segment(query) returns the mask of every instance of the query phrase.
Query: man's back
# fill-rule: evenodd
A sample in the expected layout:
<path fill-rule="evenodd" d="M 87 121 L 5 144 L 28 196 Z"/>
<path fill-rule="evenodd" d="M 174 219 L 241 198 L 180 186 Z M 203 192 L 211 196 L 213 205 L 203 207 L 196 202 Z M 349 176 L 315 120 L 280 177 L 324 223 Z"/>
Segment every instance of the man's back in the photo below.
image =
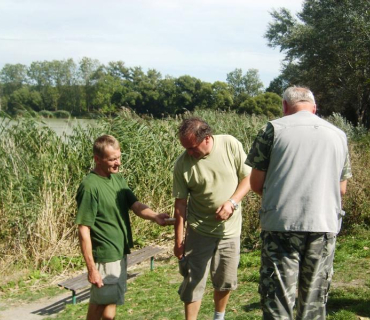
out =
<path fill-rule="evenodd" d="M 338 232 L 338 221 L 341 217 L 341 207 L 340 184 L 342 172 L 348 152 L 345 134 L 336 127 L 307 111 L 302 111 L 271 122 L 274 128 L 274 140 L 271 153 L 269 169 L 266 176 L 261 215 L 261 225 L 263 230 L 274 231 Z"/>

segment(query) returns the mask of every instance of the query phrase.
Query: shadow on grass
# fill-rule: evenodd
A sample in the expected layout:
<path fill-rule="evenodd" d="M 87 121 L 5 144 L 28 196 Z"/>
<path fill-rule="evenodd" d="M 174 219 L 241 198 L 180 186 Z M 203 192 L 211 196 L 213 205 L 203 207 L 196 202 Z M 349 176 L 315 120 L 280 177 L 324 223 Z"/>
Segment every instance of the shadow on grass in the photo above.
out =
<path fill-rule="evenodd" d="M 66 304 L 72 304 L 72 299 L 73 298 L 69 297 L 60 300 L 56 302 L 37 310 L 30 312 L 33 314 L 42 315 L 40 316 L 54 315 L 60 312 L 65 308 Z M 80 292 L 76 295 L 77 301 L 78 302 L 86 301 L 90 296 L 90 288 L 89 288 Z"/>
<path fill-rule="evenodd" d="M 365 317 L 370 317 L 370 301 L 367 299 L 357 298 L 348 298 L 332 297 L 331 298 L 329 294 L 329 299 L 327 305 L 327 309 L 328 313 L 337 312 L 342 310 L 346 310 L 347 311 L 352 312 L 358 316 Z"/>
<path fill-rule="evenodd" d="M 261 309 L 260 304 L 259 302 L 255 302 L 255 303 L 248 304 L 244 306 L 243 305 L 243 310 L 246 312 L 250 312 L 252 311 L 259 310 Z"/>
<path fill-rule="evenodd" d="M 328 314 L 335 313 L 344 310 L 348 312 L 352 312 L 354 314 L 358 316 L 369 318 L 370 316 L 370 301 L 367 299 L 357 298 L 359 299 L 351 298 L 329 297 L 329 300 L 327 306 L 327 310 Z M 243 306 L 243 310 L 248 313 L 253 311 L 260 310 L 260 302 L 253 302 L 255 303 L 248 304 Z"/>

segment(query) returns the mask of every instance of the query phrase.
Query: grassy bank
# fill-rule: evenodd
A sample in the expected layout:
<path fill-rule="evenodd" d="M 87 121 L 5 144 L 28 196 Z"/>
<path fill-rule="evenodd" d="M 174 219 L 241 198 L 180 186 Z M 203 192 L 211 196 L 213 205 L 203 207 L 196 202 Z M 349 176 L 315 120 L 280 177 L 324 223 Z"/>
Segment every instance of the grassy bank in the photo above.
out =
<path fill-rule="evenodd" d="M 14 274 L 16 269 L 28 268 L 34 272 L 58 274 L 65 270 L 78 269 L 83 265 L 79 252 L 75 227 L 73 223 L 75 214 L 75 191 L 83 176 L 88 172 L 92 165 L 91 149 L 93 140 L 102 133 L 114 134 L 122 144 L 122 171 L 131 187 L 140 199 L 151 206 L 159 212 L 173 212 L 173 200 L 171 196 L 172 170 L 175 159 L 183 151 L 176 137 L 176 129 L 181 119 L 177 118 L 160 120 L 138 118 L 135 114 L 127 112 L 114 119 L 102 119 L 97 127 L 85 129 L 76 128 L 70 137 L 58 137 L 51 129 L 38 127 L 32 119 L 21 119 L 17 126 L 10 128 L 0 122 L 0 207 L 0 273 L 5 275 L 9 273 Z M 344 209 L 347 213 L 342 234 L 351 234 L 353 228 L 370 224 L 370 170 L 368 166 L 370 159 L 370 136 L 360 128 L 354 128 L 337 115 L 330 119 L 345 130 L 349 136 L 354 178 L 350 180 L 347 194 L 344 200 Z M 259 129 L 268 119 L 261 117 L 241 115 L 230 112 L 204 111 L 195 113 L 206 119 L 214 129 L 215 134 L 229 133 L 240 140 L 247 151 Z M 250 192 L 244 202 L 244 219 L 242 239 L 243 246 L 248 249 L 258 248 L 258 219 L 259 197 Z M 135 244 L 139 246 L 152 242 L 172 241 L 173 233 L 172 228 L 162 228 L 132 216 Z M 7 279 L 3 276 L 0 285 Z"/>
<path fill-rule="evenodd" d="M 370 262 L 370 230 L 357 227 L 354 230 L 357 235 L 339 235 L 334 266 L 335 270 L 328 303 L 328 320 L 354 320 L 370 318 L 370 271 L 368 267 Z M 118 307 L 116 319 L 155 320 L 167 320 L 184 319 L 183 307 L 177 294 L 177 290 L 181 281 L 177 265 L 176 259 L 170 255 L 156 261 L 154 271 L 150 272 L 147 263 L 131 271 L 135 273 L 140 272 L 139 276 L 130 280 L 125 299 L 125 305 Z M 239 282 L 238 289 L 232 293 L 227 311 L 227 319 L 251 319 L 261 319 L 258 291 L 260 251 L 256 250 L 242 253 L 238 272 Z M 19 305 L 19 301 L 25 302 L 42 297 L 49 297 L 57 294 L 56 284 L 50 286 L 50 279 L 28 279 L 21 287 L 17 288 L 9 286 L 4 291 L 1 301 L 9 305 Z M 83 302 L 76 305 L 67 305 L 64 311 L 52 318 L 59 320 L 84 319 L 87 312 L 87 303 Z M 198 319 L 212 319 L 213 310 L 212 291 L 211 284 L 208 282 L 200 313 Z"/>
<path fill-rule="evenodd" d="M 329 297 L 328 308 L 328 320 L 352 320 L 365 319 L 370 317 L 370 272 L 368 268 L 370 261 L 370 231 L 356 228 L 357 237 L 343 236 L 339 237 L 335 262 L 335 273 Z M 126 297 L 126 305 L 118 307 L 117 319 L 154 320 L 167 320 L 184 319 L 183 307 L 177 294 L 177 290 L 181 280 L 175 259 L 171 259 L 163 263 L 152 272 L 146 272 L 138 277 L 130 284 Z M 258 285 L 259 277 L 260 254 L 259 249 L 251 252 L 242 254 L 238 273 L 239 279 L 239 287 L 231 296 L 226 315 L 228 320 L 260 320 L 262 314 L 259 303 Z M 83 303 L 76 306 L 69 305 L 66 310 L 54 319 L 62 320 L 83 318 L 87 311 L 87 304 Z M 208 283 L 207 288 L 198 319 L 212 319 L 213 313 L 212 286 Z"/>

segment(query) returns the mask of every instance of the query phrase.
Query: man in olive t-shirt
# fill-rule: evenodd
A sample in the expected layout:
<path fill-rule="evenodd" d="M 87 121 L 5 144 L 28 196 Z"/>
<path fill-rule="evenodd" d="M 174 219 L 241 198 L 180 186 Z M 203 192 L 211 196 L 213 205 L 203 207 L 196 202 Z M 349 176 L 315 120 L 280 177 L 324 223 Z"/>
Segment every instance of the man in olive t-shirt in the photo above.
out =
<path fill-rule="evenodd" d="M 212 135 L 212 130 L 206 122 L 199 118 L 184 119 L 179 129 L 179 136 L 181 144 L 186 150 L 178 158 L 175 164 L 173 179 L 173 194 L 175 198 L 175 241 L 174 254 L 179 260 L 181 272 L 184 278 L 179 290 L 180 297 L 185 305 L 186 320 L 196 319 L 199 311 L 209 270 L 211 270 L 211 276 L 214 289 L 214 300 L 215 306 L 214 319 L 220 320 L 224 319 L 225 311 L 231 290 L 235 290 L 237 286 L 237 268 L 239 259 L 241 224 L 242 220 L 240 202 L 250 188 L 249 179 L 251 168 L 245 164 L 246 155 L 240 142 L 230 135 Z M 187 225 L 186 235 L 184 240 L 184 225 L 186 219 Z"/>
<path fill-rule="evenodd" d="M 76 198 L 78 207 L 76 222 L 78 229 L 81 248 L 88 270 L 88 280 L 92 284 L 90 301 L 87 318 L 88 320 L 99 319 L 114 319 L 116 312 L 116 305 L 123 304 L 124 293 L 126 289 L 126 256 L 132 246 L 132 236 L 128 211 L 130 209 L 141 218 L 154 221 L 160 225 L 166 225 L 165 219 L 169 216 L 165 214 L 157 214 L 144 204 L 140 202 L 129 188 L 124 178 L 118 173 L 121 162 L 121 155 L 119 143 L 113 136 L 103 135 L 94 142 L 93 150 L 95 165 L 95 169 L 84 178 L 77 192 Z"/>

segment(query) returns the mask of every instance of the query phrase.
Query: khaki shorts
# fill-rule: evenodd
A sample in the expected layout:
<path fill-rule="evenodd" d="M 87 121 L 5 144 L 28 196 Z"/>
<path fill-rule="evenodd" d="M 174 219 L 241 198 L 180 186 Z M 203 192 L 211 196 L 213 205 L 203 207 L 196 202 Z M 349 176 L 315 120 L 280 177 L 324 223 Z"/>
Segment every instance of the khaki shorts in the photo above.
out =
<path fill-rule="evenodd" d="M 99 288 L 95 285 L 91 285 L 90 296 L 90 304 L 103 305 L 113 304 L 120 305 L 124 304 L 124 294 L 127 290 L 127 255 L 121 260 L 105 263 L 95 263 L 96 267 L 100 274 L 102 278 L 104 285 L 103 287 Z"/>
<path fill-rule="evenodd" d="M 186 302 L 201 301 L 205 289 L 209 271 L 211 271 L 211 278 L 214 290 L 223 291 L 235 290 L 237 287 L 237 272 L 240 256 L 240 237 L 226 239 L 222 239 L 204 236 L 200 234 L 188 227 L 185 246 L 185 257 L 179 261 L 179 265 L 180 273 L 184 278 L 178 292 L 182 301 Z"/>

